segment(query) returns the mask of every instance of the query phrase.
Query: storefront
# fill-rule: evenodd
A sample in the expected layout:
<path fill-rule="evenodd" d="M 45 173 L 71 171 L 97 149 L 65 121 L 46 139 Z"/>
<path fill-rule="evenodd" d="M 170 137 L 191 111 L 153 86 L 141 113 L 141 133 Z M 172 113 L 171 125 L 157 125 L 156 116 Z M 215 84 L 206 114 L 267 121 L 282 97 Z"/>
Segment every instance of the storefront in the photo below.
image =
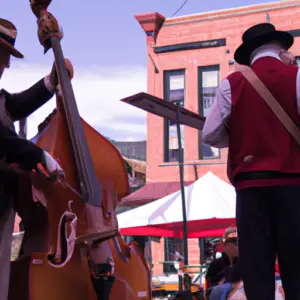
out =
<path fill-rule="evenodd" d="M 233 59 L 234 51 L 241 42 L 242 33 L 249 27 L 258 23 L 269 22 L 275 25 L 277 29 L 290 31 L 295 38 L 295 44 L 291 50 L 296 55 L 300 55 L 300 2 L 292 0 L 262 4 L 170 18 L 166 18 L 158 13 L 147 13 L 134 16 L 146 34 L 148 65 L 148 92 L 165 100 L 170 101 L 202 115 L 206 116 L 213 102 L 220 81 L 234 71 L 235 63 Z M 146 203 L 158 198 L 154 187 L 160 184 L 163 190 L 160 196 L 171 192 L 165 187 L 178 184 L 179 179 L 178 164 L 178 144 L 175 125 L 154 115 L 148 114 L 147 141 L 147 161 L 146 186 L 131 195 L 126 199 L 132 202 L 136 200 L 145 203 L 142 199 L 147 199 Z M 202 142 L 201 132 L 188 127 L 181 126 L 185 168 L 185 181 L 192 182 L 203 175 L 209 170 L 222 179 L 227 181 L 226 171 L 227 149 L 220 150 L 212 148 Z M 193 253 L 190 256 L 190 262 L 195 263 L 199 261 L 198 241 L 190 241 L 190 248 Z M 171 258 L 165 256 L 156 249 L 154 260 L 168 260 Z M 167 248 L 174 247 L 174 243 L 170 242 L 169 246 L 160 246 Z"/>

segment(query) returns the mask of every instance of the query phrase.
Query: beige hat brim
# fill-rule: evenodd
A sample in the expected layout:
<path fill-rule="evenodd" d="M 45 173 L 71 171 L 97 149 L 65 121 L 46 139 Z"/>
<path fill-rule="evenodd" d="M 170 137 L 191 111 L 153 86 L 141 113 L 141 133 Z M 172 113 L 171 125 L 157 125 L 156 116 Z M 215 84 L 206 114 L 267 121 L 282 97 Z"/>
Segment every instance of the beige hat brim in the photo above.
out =
<path fill-rule="evenodd" d="M 2 45 L 8 50 L 10 54 L 17 58 L 24 58 L 24 55 L 20 52 L 14 47 L 6 41 L 4 39 L 0 38 L 0 46 Z"/>

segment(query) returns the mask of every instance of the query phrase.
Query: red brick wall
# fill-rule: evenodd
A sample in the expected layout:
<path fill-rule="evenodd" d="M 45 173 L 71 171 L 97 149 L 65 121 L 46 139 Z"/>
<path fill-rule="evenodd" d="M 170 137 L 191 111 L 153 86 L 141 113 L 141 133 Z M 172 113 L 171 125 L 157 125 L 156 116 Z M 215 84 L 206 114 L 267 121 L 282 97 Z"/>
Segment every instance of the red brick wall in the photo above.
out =
<path fill-rule="evenodd" d="M 189 257 L 189 264 L 194 265 L 199 265 L 200 263 L 200 252 L 198 239 L 189 239 L 188 243 Z"/>
<path fill-rule="evenodd" d="M 165 261 L 164 260 L 164 239 L 162 238 L 161 237 L 160 242 L 161 243 L 151 242 L 152 248 L 152 260 L 154 265 L 153 270 L 153 274 L 154 276 L 163 274 L 163 264 L 159 262 Z"/>
<path fill-rule="evenodd" d="M 154 74 L 152 62 L 149 57 L 148 66 L 148 92 L 157 96 L 163 98 L 163 70 L 186 69 L 186 84 L 185 107 L 198 113 L 198 84 L 197 71 L 199 66 L 206 66 L 220 64 L 221 79 L 225 78 L 230 72 L 228 61 L 233 58 L 233 53 L 241 41 L 241 35 L 247 28 L 257 23 L 266 22 L 266 11 L 244 14 L 254 9 L 263 9 L 267 7 L 272 23 L 279 29 L 285 30 L 300 29 L 300 5 L 292 8 L 279 8 L 277 3 L 251 7 L 204 14 L 181 17 L 166 20 L 158 35 L 156 46 L 163 46 L 204 40 L 226 38 L 227 46 L 205 49 L 173 52 L 158 54 L 153 53 L 153 42 L 149 44 L 148 50 L 160 71 L 158 74 Z M 146 178 L 147 182 L 156 181 L 179 181 L 178 167 L 160 167 L 160 165 L 172 165 L 172 163 L 163 163 L 163 119 L 149 113 L 148 118 L 147 145 L 147 171 Z M 185 126 L 184 132 L 185 148 L 184 155 L 185 163 L 194 162 L 205 164 L 197 167 L 199 176 L 204 175 L 209 169 L 222 179 L 226 180 L 226 164 L 212 165 L 206 165 L 209 161 L 198 161 L 198 135 L 197 130 Z M 195 180 L 195 175 L 193 166 L 185 166 L 185 180 Z M 292 50 L 295 54 L 300 54 L 300 38 L 297 38 Z M 227 151 L 222 149 L 220 162 L 226 162 Z M 281 2 L 281 6 L 290 3 L 294 4 L 298 1 Z M 230 54 L 226 54 L 226 50 L 230 50 Z M 233 15 L 239 12 L 241 15 Z M 179 22 L 194 21 L 187 23 Z"/>

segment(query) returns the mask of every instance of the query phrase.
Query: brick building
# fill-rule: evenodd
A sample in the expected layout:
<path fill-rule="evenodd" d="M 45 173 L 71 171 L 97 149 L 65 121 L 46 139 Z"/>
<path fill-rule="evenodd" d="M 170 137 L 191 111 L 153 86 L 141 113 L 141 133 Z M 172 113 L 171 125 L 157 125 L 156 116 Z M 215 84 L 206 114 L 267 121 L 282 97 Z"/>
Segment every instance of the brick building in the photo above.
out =
<path fill-rule="evenodd" d="M 117 141 L 111 140 L 112 144 L 118 149 L 122 156 L 131 159 L 139 161 L 146 161 L 146 141 Z"/>
<path fill-rule="evenodd" d="M 170 101 L 202 115 L 206 116 L 213 101 L 219 82 L 234 70 L 233 53 L 241 41 L 241 35 L 247 28 L 258 23 L 267 22 L 273 23 L 278 29 L 290 31 L 295 38 L 295 43 L 291 51 L 296 55 L 300 55 L 300 1 L 287 1 L 275 2 L 202 13 L 171 18 L 166 18 L 158 13 L 146 13 L 135 16 L 146 34 L 148 65 L 148 92 L 165 100 Z M 179 190 L 178 153 L 178 147 L 175 125 L 155 115 L 148 114 L 147 127 L 147 161 L 146 186 L 145 186 L 123 200 L 134 206 L 157 199 L 176 190 Z M 203 175 L 209 170 L 227 182 L 226 169 L 227 149 L 222 150 L 214 149 L 202 143 L 201 132 L 185 126 L 181 126 L 182 140 L 184 146 L 185 178 L 186 182 L 192 182 Z M 170 260 L 170 256 L 164 255 L 162 249 L 167 250 L 162 244 L 153 246 L 153 261 Z M 190 240 L 189 245 L 191 250 L 190 257 L 190 263 L 199 263 L 198 240 Z"/>

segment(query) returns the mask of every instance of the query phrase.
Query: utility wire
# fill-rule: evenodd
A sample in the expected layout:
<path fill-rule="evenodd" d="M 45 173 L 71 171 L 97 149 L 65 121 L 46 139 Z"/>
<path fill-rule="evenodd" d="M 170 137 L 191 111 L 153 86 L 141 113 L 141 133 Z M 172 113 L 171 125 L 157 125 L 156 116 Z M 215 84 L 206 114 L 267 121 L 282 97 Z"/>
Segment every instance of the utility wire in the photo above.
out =
<path fill-rule="evenodd" d="M 171 17 L 173 17 L 187 4 L 188 0 L 185 0 L 183 4 L 179 7 Z"/>

